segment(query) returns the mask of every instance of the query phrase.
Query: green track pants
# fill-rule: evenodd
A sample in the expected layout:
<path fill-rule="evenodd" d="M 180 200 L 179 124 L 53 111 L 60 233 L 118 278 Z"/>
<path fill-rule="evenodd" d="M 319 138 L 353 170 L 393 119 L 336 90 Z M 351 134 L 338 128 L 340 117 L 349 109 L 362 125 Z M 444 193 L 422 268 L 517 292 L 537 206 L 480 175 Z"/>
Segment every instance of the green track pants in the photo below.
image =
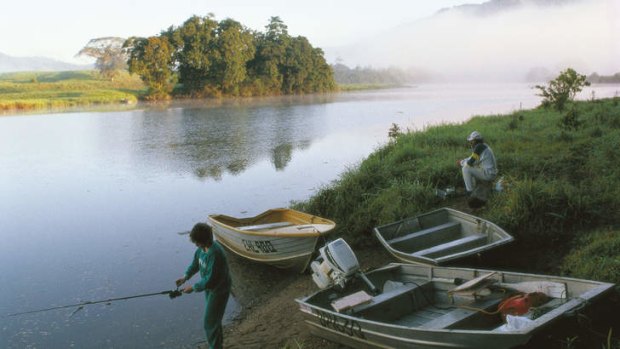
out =
<path fill-rule="evenodd" d="M 223 348 L 223 331 L 222 322 L 230 292 L 227 290 L 223 292 L 205 291 L 205 295 L 206 305 L 204 319 L 204 327 L 208 343 L 210 349 L 219 349 Z"/>

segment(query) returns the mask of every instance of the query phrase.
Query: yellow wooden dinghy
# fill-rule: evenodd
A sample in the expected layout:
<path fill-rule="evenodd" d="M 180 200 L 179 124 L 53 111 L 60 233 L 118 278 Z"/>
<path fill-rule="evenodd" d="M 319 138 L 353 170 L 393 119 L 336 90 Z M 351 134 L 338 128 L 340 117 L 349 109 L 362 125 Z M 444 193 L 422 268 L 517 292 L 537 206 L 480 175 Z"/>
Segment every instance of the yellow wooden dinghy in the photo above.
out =
<path fill-rule="evenodd" d="M 265 263 L 280 268 L 303 272 L 309 263 L 316 248 L 319 238 L 332 230 L 336 224 L 330 220 L 291 209 L 285 208 L 269 209 L 255 217 L 239 218 L 219 214 L 209 215 L 209 221 L 212 226 L 216 240 L 233 252 L 240 256 L 256 262 Z"/>

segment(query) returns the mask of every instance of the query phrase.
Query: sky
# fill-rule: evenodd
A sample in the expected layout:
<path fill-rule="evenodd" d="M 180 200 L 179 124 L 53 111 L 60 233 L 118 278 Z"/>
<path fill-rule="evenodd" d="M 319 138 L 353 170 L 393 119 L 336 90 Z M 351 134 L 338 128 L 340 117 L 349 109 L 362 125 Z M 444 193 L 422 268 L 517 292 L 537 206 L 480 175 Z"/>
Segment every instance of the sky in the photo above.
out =
<path fill-rule="evenodd" d="M 132 36 L 154 36 L 171 26 L 178 26 L 193 15 L 204 16 L 212 12 L 217 20 L 231 18 L 252 29 L 263 31 L 271 16 L 279 16 L 288 27 L 289 33 L 294 36 L 301 35 L 307 37 L 313 46 L 323 48 L 347 45 L 380 32 L 430 16 L 440 9 L 462 4 L 477 4 L 485 1 L 439 0 L 305 0 L 224 0 L 218 1 L 196 0 L 115 0 L 99 1 L 77 0 L 5 0 L 0 11 L 0 53 L 18 57 L 43 56 L 71 63 L 92 63 L 87 57 L 76 58 L 75 54 L 93 38 L 114 36 L 126 38 Z"/>
<path fill-rule="evenodd" d="M 547 6 L 541 5 L 541 1 L 523 1 L 524 5 L 488 15 L 477 15 L 461 11 L 451 11 L 392 29 L 376 37 L 371 37 L 354 46 L 336 48 L 337 54 L 348 66 L 391 66 L 411 68 L 450 80 L 477 81 L 543 81 L 555 76 L 560 72 L 570 67 L 583 74 L 611 75 L 620 72 L 620 0 L 584 0 L 580 1 L 568 1 L 563 5 Z"/>

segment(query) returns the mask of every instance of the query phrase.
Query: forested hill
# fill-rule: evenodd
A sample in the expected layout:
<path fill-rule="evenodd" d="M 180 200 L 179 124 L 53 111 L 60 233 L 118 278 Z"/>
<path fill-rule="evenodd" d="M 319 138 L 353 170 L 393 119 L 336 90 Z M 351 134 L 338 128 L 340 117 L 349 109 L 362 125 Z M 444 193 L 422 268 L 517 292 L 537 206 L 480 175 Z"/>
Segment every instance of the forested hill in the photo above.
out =
<path fill-rule="evenodd" d="M 50 71 L 73 70 L 83 70 L 92 68 L 88 65 L 83 65 L 83 66 L 67 63 L 52 59 L 43 57 L 15 57 L 0 52 L 0 73 L 26 71 Z"/>
<path fill-rule="evenodd" d="M 577 3 L 585 0 L 491 0 L 480 4 L 467 4 L 441 9 L 437 14 L 452 12 L 477 16 L 484 16 L 491 15 L 505 11 L 517 9 L 526 6 L 549 7 L 559 6 Z"/>
<path fill-rule="evenodd" d="M 231 96 L 245 96 L 295 94 L 331 91 L 336 88 L 331 67 L 326 63 L 322 49 L 311 46 L 307 38 L 301 36 L 293 37 L 288 34 L 287 27 L 278 17 L 272 17 L 264 32 L 253 31 L 233 19 L 217 21 L 210 15 L 205 17 L 193 16 L 177 27 L 170 27 L 159 35 L 146 38 L 137 37 L 129 38 L 124 45 L 129 56 L 128 64 L 130 72 L 140 76 L 149 89 L 148 97 L 154 99 L 162 99 L 174 95 L 197 97 L 226 95 Z"/>

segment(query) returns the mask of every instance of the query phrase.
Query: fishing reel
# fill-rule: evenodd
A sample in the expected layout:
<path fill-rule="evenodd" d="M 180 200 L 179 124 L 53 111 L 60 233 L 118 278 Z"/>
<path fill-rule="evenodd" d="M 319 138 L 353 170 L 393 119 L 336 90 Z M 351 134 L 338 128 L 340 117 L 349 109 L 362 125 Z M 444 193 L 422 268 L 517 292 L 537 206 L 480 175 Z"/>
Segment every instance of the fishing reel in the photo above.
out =
<path fill-rule="evenodd" d="M 168 295 L 170 299 L 173 299 L 178 297 L 182 295 L 183 293 L 182 291 L 177 288 L 176 290 L 168 291 Z"/>

